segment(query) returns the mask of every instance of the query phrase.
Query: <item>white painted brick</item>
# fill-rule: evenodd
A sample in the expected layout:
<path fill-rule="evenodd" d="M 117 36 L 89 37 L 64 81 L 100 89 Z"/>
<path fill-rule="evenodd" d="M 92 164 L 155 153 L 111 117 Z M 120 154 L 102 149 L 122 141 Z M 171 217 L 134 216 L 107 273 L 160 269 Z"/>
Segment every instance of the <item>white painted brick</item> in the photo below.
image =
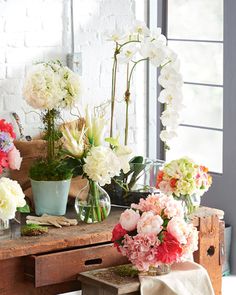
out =
<path fill-rule="evenodd" d="M 37 33 L 36 32 L 41 30 L 42 28 L 42 19 L 39 15 L 39 12 L 38 15 L 31 17 L 33 16 L 29 17 L 26 17 L 24 21 L 24 28 L 25 32 L 33 32 Z M 51 27 L 50 28 L 51 30 Z"/>
<path fill-rule="evenodd" d="M 25 64 L 8 64 L 7 69 L 7 78 L 20 78 L 24 77 L 25 71 Z"/>
<path fill-rule="evenodd" d="M 7 5 L 6 1 L 2 0 L 0 0 L 0 16 L 5 16 L 6 14 L 7 9 Z"/>
<path fill-rule="evenodd" d="M 6 39 L 7 41 L 6 42 L 9 47 L 23 47 L 24 45 L 24 34 L 23 32 L 20 32 L 16 33 L 8 33 Z"/>
<path fill-rule="evenodd" d="M 30 0 L 26 0 L 26 12 L 27 16 L 32 17 L 38 17 L 38 16 L 43 14 L 43 8 L 44 10 L 43 2 L 45 1 L 41 0 L 34 1 Z"/>
<path fill-rule="evenodd" d="M 4 33 L 0 33 L 0 48 L 2 48 L 6 47 L 6 34 Z"/>
<path fill-rule="evenodd" d="M 6 0 L 6 10 L 4 15 L 8 16 L 7 17 L 11 16 L 9 17 L 25 16 L 26 14 L 26 1 L 24 0 L 19 0 L 21 1 L 15 0 Z"/>
<path fill-rule="evenodd" d="M 17 15 L 9 15 L 6 19 L 6 32 L 24 32 L 25 26 L 25 16 L 15 14 Z"/>
<path fill-rule="evenodd" d="M 62 44 L 62 32 L 47 31 L 47 32 L 42 31 L 35 34 L 34 32 L 26 33 L 25 36 L 25 45 L 28 47 L 44 47 L 61 46 Z"/>
<path fill-rule="evenodd" d="M 10 94 L 4 96 L 4 109 L 7 111 L 12 111 L 17 109 L 18 107 L 18 109 L 22 107 L 23 103 L 22 95 L 20 94 L 17 95 L 13 94 L 8 95 Z"/>
<path fill-rule="evenodd" d="M 0 32 L 3 32 L 5 28 L 5 18 L 0 16 Z"/>
<path fill-rule="evenodd" d="M 105 0 L 103 4 L 103 5 L 100 6 L 100 14 L 104 16 L 109 16 L 114 15 L 118 16 L 119 15 L 130 15 L 133 13 L 132 8 L 132 1 L 122 0 L 116 1 L 118 0 Z M 118 4 L 119 1 L 119 6 Z"/>
<path fill-rule="evenodd" d="M 0 63 L 5 63 L 5 48 L 0 48 Z"/>
<path fill-rule="evenodd" d="M 0 85 L 1 93 L 5 95 L 8 94 L 22 94 L 22 92 L 23 80 L 17 79 L 7 79 L 3 80 L 0 80 Z"/>
<path fill-rule="evenodd" d="M 5 64 L 0 64 L 0 79 L 5 79 L 6 77 L 6 68 Z"/>

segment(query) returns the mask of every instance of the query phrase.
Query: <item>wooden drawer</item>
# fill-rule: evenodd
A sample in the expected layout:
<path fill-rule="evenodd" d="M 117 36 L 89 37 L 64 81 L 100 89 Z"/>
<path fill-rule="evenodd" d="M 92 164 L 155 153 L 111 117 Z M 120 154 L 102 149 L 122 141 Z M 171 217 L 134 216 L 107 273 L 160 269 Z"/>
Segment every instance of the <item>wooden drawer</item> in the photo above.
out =
<path fill-rule="evenodd" d="M 113 245 L 114 244 L 108 243 L 110 244 L 89 247 L 46 254 L 36 255 L 32 255 L 25 258 L 25 273 L 27 277 L 33 279 L 35 287 L 39 287 L 54 284 L 70 281 L 76 280 L 78 273 L 86 271 L 100 268 L 104 268 L 121 264 L 127 263 L 127 259 L 121 255 Z"/>

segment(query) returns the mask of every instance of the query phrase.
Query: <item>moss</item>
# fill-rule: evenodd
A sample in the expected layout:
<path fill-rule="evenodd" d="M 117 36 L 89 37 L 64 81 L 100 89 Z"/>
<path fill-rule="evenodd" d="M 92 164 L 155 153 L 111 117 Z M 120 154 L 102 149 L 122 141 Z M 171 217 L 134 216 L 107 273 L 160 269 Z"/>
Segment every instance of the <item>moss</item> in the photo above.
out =
<path fill-rule="evenodd" d="M 42 226 L 35 224 L 27 224 L 29 225 L 25 225 L 21 227 L 21 235 L 24 236 L 34 236 L 41 235 L 48 232 L 48 227 L 44 226 Z"/>
<path fill-rule="evenodd" d="M 114 268 L 114 272 L 122 277 L 137 277 L 139 273 L 140 272 L 131 265 L 119 265 L 121 266 L 117 266 Z"/>

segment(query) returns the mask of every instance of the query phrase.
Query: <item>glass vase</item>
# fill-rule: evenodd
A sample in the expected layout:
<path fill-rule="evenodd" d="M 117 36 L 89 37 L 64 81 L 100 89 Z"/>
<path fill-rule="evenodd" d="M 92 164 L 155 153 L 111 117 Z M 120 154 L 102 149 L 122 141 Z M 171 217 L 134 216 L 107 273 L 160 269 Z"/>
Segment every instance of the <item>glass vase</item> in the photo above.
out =
<path fill-rule="evenodd" d="M 180 199 L 182 203 L 182 205 L 184 209 L 185 215 L 188 216 L 192 214 L 199 208 L 201 200 L 201 197 L 196 194 L 194 194 L 190 195 L 180 196 Z"/>
<path fill-rule="evenodd" d="M 81 189 L 78 194 L 75 201 L 75 208 L 79 220 L 88 223 L 95 223 L 100 222 L 106 219 L 110 212 L 111 207 L 111 203 L 110 198 L 106 191 L 102 188 L 96 182 L 89 180 L 86 186 Z"/>
<path fill-rule="evenodd" d="M 161 264 L 158 266 L 150 266 L 148 271 L 144 272 L 139 273 L 142 275 L 151 276 L 153 276 L 164 275 L 170 273 L 171 271 L 171 264 Z"/>
<path fill-rule="evenodd" d="M 0 217 L 0 240 L 9 238 L 11 234 L 10 233 L 10 221 L 8 220 L 2 220 Z"/>

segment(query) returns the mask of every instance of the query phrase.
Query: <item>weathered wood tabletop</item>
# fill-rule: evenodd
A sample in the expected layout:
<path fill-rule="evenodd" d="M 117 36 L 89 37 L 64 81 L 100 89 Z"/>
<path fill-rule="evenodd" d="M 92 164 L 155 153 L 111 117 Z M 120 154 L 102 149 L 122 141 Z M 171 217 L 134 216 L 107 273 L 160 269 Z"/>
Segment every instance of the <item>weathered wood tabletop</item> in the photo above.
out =
<path fill-rule="evenodd" d="M 51 227 L 49 227 L 49 233 L 44 235 L 33 237 L 20 237 L 19 234 L 8 240 L 0 240 L 0 260 L 39 253 L 73 248 L 73 247 L 89 245 L 111 241 L 111 233 L 114 226 L 118 221 L 121 213 L 124 209 L 117 208 L 113 208 L 109 218 L 101 223 L 93 224 L 88 224 L 80 223 L 76 226 L 64 227 L 60 229 Z M 223 211 L 216 209 L 202 207 L 193 215 L 193 224 L 198 226 L 198 217 L 206 215 L 216 214 L 219 216 L 223 215 Z M 69 214 L 70 217 L 75 217 L 73 214 Z"/>

